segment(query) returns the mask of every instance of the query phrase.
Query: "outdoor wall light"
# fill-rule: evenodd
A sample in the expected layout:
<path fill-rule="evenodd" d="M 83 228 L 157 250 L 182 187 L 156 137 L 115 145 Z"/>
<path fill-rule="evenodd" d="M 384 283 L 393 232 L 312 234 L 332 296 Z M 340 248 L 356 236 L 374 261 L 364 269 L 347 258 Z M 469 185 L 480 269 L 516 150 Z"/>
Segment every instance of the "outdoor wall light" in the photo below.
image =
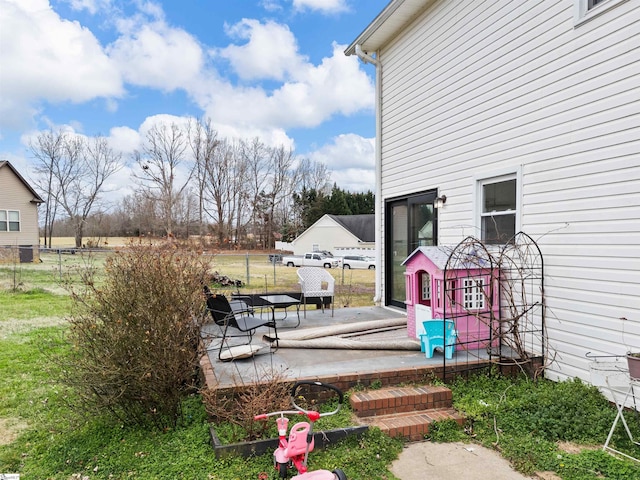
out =
<path fill-rule="evenodd" d="M 437 209 L 442 208 L 445 203 L 447 198 L 446 195 L 442 195 L 437 197 L 436 197 L 433 204 L 435 209 Z"/>

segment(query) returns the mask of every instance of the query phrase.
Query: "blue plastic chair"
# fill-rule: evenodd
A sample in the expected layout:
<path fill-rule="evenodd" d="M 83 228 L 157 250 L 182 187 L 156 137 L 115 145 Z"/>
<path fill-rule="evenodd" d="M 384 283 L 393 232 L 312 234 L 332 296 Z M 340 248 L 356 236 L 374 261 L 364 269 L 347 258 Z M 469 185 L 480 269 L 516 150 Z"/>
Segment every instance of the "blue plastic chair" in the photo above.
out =
<path fill-rule="evenodd" d="M 439 349 L 443 351 L 446 359 L 452 359 L 457 337 L 454 322 L 450 320 L 435 319 L 423 321 L 423 325 L 426 333 L 420 335 L 421 345 L 421 349 L 425 354 L 426 358 L 432 358 L 434 350 Z"/>

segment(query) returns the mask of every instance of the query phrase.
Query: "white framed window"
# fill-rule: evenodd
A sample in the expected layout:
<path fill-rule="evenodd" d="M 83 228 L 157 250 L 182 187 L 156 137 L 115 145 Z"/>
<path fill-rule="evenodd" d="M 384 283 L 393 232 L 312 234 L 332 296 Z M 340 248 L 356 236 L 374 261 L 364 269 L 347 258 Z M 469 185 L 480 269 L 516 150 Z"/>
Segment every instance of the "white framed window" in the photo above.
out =
<path fill-rule="evenodd" d="M 16 210 L 0 210 L 0 232 L 20 232 L 20 212 Z"/>
<path fill-rule="evenodd" d="M 484 278 L 480 277 L 475 278 L 467 278 L 463 279 L 463 307 L 467 310 L 481 310 L 485 308 L 485 298 L 484 289 L 485 283 Z"/>
<path fill-rule="evenodd" d="M 426 272 L 421 272 L 421 301 L 431 301 L 431 294 L 430 275 Z"/>
<path fill-rule="evenodd" d="M 513 173 L 495 177 L 479 179 L 476 184 L 476 191 L 478 218 L 477 222 L 481 239 L 485 244 L 503 244 L 509 241 L 519 230 L 519 213 L 520 209 L 519 194 L 519 173 Z"/>
<path fill-rule="evenodd" d="M 574 0 L 574 26 L 577 27 L 621 4 L 626 2 L 629 0 Z"/>
<path fill-rule="evenodd" d="M 435 284 L 436 288 L 436 298 L 435 300 L 437 308 L 450 308 L 456 305 L 457 301 L 458 292 L 456 290 L 456 280 L 448 280 L 446 286 L 446 291 L 443 291 L 444 283 L 442 280 L 436 280 Z M 446 296 L 448 298 L 443 298 Z"/>

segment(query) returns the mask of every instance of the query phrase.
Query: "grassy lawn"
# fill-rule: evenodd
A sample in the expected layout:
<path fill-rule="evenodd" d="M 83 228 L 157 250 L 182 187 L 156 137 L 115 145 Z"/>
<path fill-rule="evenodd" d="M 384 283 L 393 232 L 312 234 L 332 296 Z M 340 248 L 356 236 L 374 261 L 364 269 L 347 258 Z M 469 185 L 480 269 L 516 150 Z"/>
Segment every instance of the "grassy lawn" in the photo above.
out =
<path fill-rule="evenodd" d="M 52 348 L 49 339 L 59 337 L 64 327 L 41 327 L 34 325 L 15 333 L 2 332 L 0 336 L 0 396 L 3 400 L 0 413 L 0 473 L 22 473 L 24 478 L 68 479 L 73 478 L 107 479 L 112 478 L 153 479 L 159 478 L 212 479 L 238 479 L 257 478 L 261 472 L 272 472 L 272 459 L 270 454 L 248 460 L 240 458 L 216 460 L 209 440 L 209 424 L 199 396 L 195 395 L 184 401 L 185 419 L 177 428 L 166 431 L 152 431 L 118 425 L 106 418 L 83 419 L 69 409 L 68 401 L 73 400 L 73 394 L 51 381 L 51 366 L 48 352 L 42 346 Z M 330 449 L 314 452 L 310 460 L 314 468 L 332 468 L 343 466 L 351 478 L 394 478 L 386 473 L 388 464 L 396 457 L 401 447 L 401 443 L 392 441 L 377 431 L 369 433 L 360 439 L 351 438 Z"/>
<path fill-rule="evenodd" d="M 271 453 L 249 459 L 236 458 L 216 459 L 209 438 L 209 424 L 200 397 L 195 394 L 184 400 L 184 419 L 176 428 L 158 431 L 120 425 L 105 417 L 83 418 L 70 407 L 75 395 L 54 381 L 57 366 L 51 359 L 51 353 L 64 354 L 71 347 L 59 341 L 67 328 L 64 319 L 70 312 L 71 302 L 60 280 L 73 272 L 74 265 L 86 264 L 88 260 L 79 255 L 58 257 L 52 254 L 39 265 L 0 266 L 0 473 L 21 473 L 23 478 L 66 480 L 72 478 L 105 479 L 256 479 L 262 471 L 273 475 Z M 600 450 L 617 411 L 596 390 L 577 381 L 559 383 L 502 378 L 496 375 L 485 374 L 451 384 L 455 406 L 468 417 L 466 431 L 448 422 L 439 423 L 430 434 L 431 441 L 453 441 L 476 442 L 498 450 L 519 470 L 528 474 L 538 471 L 549 471 L 566 480 L 628 479 L 640 477 L 638 464 L 613 458 Z M 349 479 L 395 479 L 387 468 L 403 447 L 374 429 L 361 438 L 350 438 L 326 450 L 313 452 L 309 463 L 314 469 L 342 467 Z M 293 289 L 296 285 L 295 269 L 278 266 L 272 267 L 265 256 L 249 258 L 249 283 L 242 291 L 255 292 Z M 242 279 L 247 267 L 246 256 L 241 255 L 230 257 L 219 255 L 211 258 L 213 269 L 224 275 Z M 348 298 L 355 306 L 372 296 L 373 271 L 345 271 L 345 285 L 371 290 Z M 638 452 L 619 427 L 612 441 L 617 448 L 637 456 Z M 640 420 L 630 412 L 627 417 L 634 434 L 640 437 Z M 99 267 L 105 259 L 98 256 L 90 261 Z M 335 271 L 338 281 L 341 285 L 342 271 Z"/>
<path fill-rule="evenodd" d="M 0 372 L 0 473 L 21 473 L 24 478 L 68 479 L 73 478 L 137 478 L 236 479 L 257 478 L 261 472 L 273 472 L 271 454 L 247 460 L 242 458 L 216 459 L 210 444 L 207 416 L 199 396 L 195 395 L 184 401 L 185 420 L 176 428 L 166 431 L 152 431 L 115 424 L 108 418 L 82 418 L 68 405 L 74 401 L 73 393 L 53 381 L 56 367 L 50 360 L 52 353 L 62 354 L 70 347 L 59 342 L 66 329 L 65 317 L 69 315 L 72 304 L 64 284 L 77 281 L 77 267 L 93 266 L 99 268 L 104 264 L 105 254 L 87 256 L 46 254 L 38 264 L 0 266 Z M 402 448 L 400 442 L 391 440 L 376 431 L 359 438 L 351 438 L 330 449 L 313 453 L 311 460 L 314 469 L 342 467 L 351 478 L 394 478 L 386 469 Z M 265 255 L 249 257 L 250 282 L 242 291 L 260 292 L 266 283 L 271 292 L 275 284 L 281 290 L 297 288 L 296 270 L 276 265 L 276 279 Z M 247 270 L 247 257 L 243 255 L 229 256 L 211 257 L 212 269 L 232 278 L 243 278 Z M 364 276 L 353 275 L 361 281 L 367 280 L 371 289 L 372 272 L 363 271 Z"/>

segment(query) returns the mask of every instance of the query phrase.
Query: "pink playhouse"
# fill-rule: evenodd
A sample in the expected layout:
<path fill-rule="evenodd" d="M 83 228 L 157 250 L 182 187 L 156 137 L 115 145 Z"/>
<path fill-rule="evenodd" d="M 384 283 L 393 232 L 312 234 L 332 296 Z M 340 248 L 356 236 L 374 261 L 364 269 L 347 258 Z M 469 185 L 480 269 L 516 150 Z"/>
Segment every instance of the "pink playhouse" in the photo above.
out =
<path fill-rule="evenodd" d="M 413 251 L 404 261 L 406 282 L 407 327 L 409 336 L 418 339 L 425 333 L 422 321 L 436 319 L 446 319 L 454 322 L 457 335 L 456 348 L 479 349 L 494 344 L 490 327 L 499 316 L 499 286 L 497 269 L 484 266 L 483 261 L 471 261 L 464 263 L 448 262 L 452 249 L 438 246 L 422 246 Z"/>

